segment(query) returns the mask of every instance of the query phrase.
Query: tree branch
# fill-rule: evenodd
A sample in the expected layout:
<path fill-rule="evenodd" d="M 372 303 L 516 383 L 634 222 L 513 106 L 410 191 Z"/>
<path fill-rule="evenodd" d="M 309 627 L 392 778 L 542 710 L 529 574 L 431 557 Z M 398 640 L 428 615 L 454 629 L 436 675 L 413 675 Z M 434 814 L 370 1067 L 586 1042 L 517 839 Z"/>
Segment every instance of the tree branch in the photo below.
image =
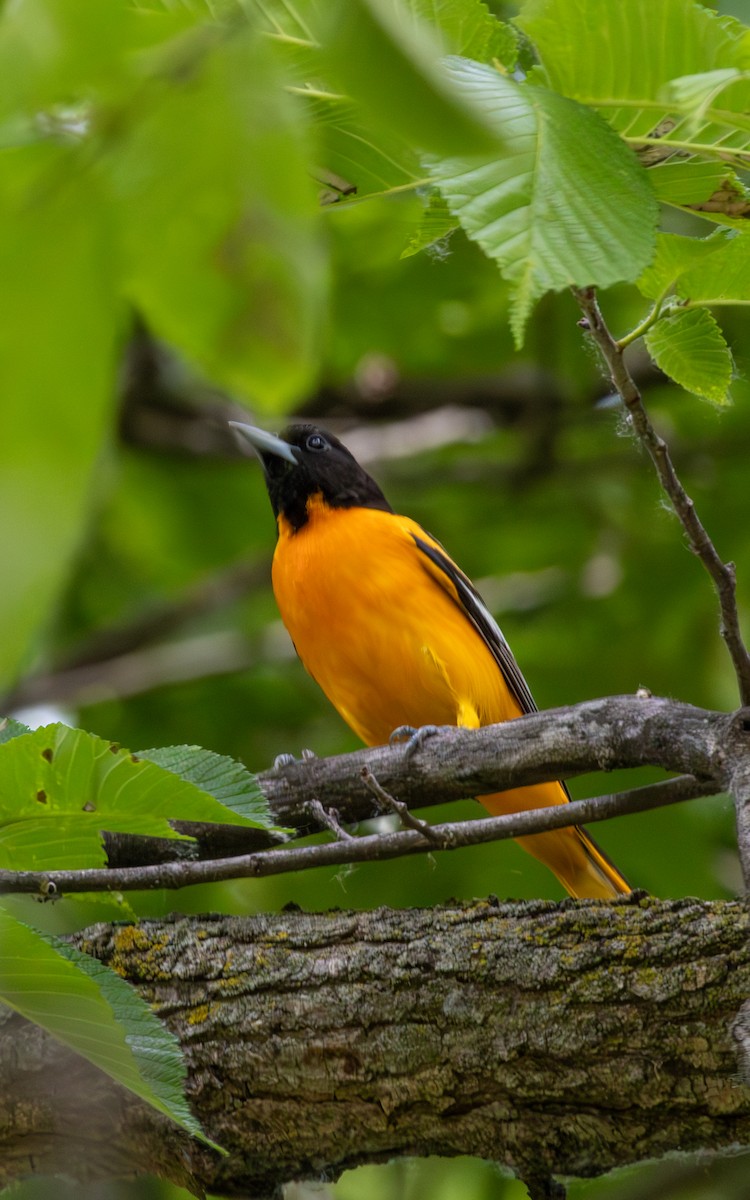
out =
<path fill-rule="evenodd" d="M 725 790 L 728 774 L 724 755 L 741 762 L 750 738 L 742 723 L 746 714 L 717 713 L 661 698 L 627 695 L 598 699 L 536 713 L 503 724 L 471 730 L 445 727 L 409 758 L 401 745 L 376 747 L 326 759 L 304 759 L 257 775 L 275 822 L 307 834 L 312 831 L 306 804 L 313 797 L 323 798 L 327 806 L 335 806 L 345 821 L 363 821 L 380 813 L 360 775 L 368 767 L 382 788 L 413 809 L 554 779 L 570 778 L 587 772 L 646 766 L 692 775 L 716 790 Z"/>
<path fill-rule="evenodd" d="M 622 347 L 616 342 L 605 323 L 599 307 L 595 288 L 573 288 L 573 293 L 584 315 L 583 327 L 590 333 L 606 364 L 613 385 L 626 407 L 636 434 L 650 455 L 660 481 L 687 536 L 691 550 L 699 558 L 713 581 L 719 602 L 721 618 L 720 632 L 726 643 L 736 675 L 741 703 L 750 705 L 750 656 L 742 638 L 736 601 L 736 577 L 734 564 L 723 562 L 697 514 L 694 504 L 678 477 L 665 442 L 656 432 L 644 407 L 641 394 L 624 360 Z"/>
<path fill-rule="evenodd" d="M 196 918 L 96 927 L 75 937 L 76 944 L 128 978 L 180 1039 L 189 1065 L 188 1096 L 209 1135 L 230 1151 L 223 1159 L 195 1143 L 35 1027 L 10 1014 L 0 1015 L 0 1185 L 32 1172 L 92 1179 L 155 1171 L 184 1185 L 226 1195 L 266 1196 L 290 1178 L 336 1176 L 345 1169 L 402 1155 L 477 1155 L 498 1161 L 527 1179 L 558 1174 L 589 1176 L 675 1150 L 711 1150 L 750 1145 L 750 1094 L 739 1082 L 729 1023 L 750 992 L 750 915 L 740 902 L 657 901 L 638 896 L 612 903 L 479 903 L 430 910 L 353 912 Z"/>
<path fill-rule="evenodd" d="M 240 877 L 258 877 L 317 866 L 377 860 L 531 834 L 655 807 L 736 785 L 740 793 L 750 784 L 750 719 L 745 711 L 731 716 L 655 698 L 617 697 L 537 714 L 477 730 L 446 728 L 415 755 L 407 755 L 403 746 L 378 747 L 327 760 L 305 759 L 259 777 L 275 817 L 282 822 L 292 814 L 309 829 L 310 805 L 322 797 L 348 820 L 372 816 L 372 796 L 362 776 L 363 769 L 377 776 L 379 788 L 417 806 L 423 798 L 456 799 L 597 769 L 649 765 L 690 772 L 690 777 L 611 796 L 480 820 L 432 826 L 428 836 L 420 827 L 389 834 L 339 840 L 331 844 L 276 849 L 215 860 L 74 871 L 36 872 L 0 872 L 0 893 L 23 892 L 46 895 L 64 892 L 173 888 Z"/>
<path fill-rule="evenodd" d="M 321 816 L 321 824 L 335 833 L 336 841 L 312 846 L 272 850 L 215 860 L 164 862 L 148 866 L 45 871 L 0 871 L 0 894 L 22 893 L 48 896 L 95 891 L 173 889 L 240 878 L 257 878 L 321 867 L 379 861 L 439 850 L 446 851 L 563 828 L 576 824 L 590 823 L 629 813 L 651 810 L 707 793 L 698 783 L 692 795 L 686 794 L 684 777 L 673 792 L 668 783 L 548 808 L 470 821 L 454 822 L 356 838 L 343 831 L 335 817 Z"/>

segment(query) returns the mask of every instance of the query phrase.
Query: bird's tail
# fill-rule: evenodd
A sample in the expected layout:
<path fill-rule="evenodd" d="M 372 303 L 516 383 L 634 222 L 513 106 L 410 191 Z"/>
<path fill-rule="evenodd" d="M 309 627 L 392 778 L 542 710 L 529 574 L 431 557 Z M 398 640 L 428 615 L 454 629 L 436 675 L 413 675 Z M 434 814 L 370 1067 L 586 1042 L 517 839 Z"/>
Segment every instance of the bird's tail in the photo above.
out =
<path fill-rule="evenodd" d="M 632 889 L 627 880 L 584 828 L 574 826 L 570 831 L 578 840 L 583 852 L 583 858 L 577 863 L 575 872 L 568 876 L 562 874 L 558 876 L 565 887 L 572 896 L 582 898 L 610 898 L 631 893 Z"/>
<path fill-rule="evenodd" d="M 569 827 L 558 830 L 517 839 L 520 846 L 550 868 L 571 896 L 578 898 L 599 898 L 610 899 L 631 893 L 632 889 L 624 877 L 584 828 Z M 499 815 L 566 802 L 569 797 L 562 783 L 541 784 L 478 798 L 484 807 L 494 815 Z"/>

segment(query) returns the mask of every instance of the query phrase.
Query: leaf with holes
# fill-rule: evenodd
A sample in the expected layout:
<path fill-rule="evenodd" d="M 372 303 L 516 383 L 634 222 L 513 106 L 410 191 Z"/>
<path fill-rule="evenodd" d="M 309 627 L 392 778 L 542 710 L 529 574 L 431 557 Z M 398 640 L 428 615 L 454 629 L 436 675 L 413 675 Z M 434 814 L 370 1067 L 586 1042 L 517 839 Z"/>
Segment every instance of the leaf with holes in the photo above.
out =
<path fill-rule="evenodd" d="M 133 754 L 91 734 L 57 724 L 18 736 L 0 746 L 0 866 L 14 869 L 45 870 L 102 866 L 105 860 L 101 831 L 178 838 L 169 821 L 187 820 L 268 828 L 270 820 L 252 776 L 230 760 L 189 748 L 189 772 L 184 752 L 178 756 L 184 775 Z"/>

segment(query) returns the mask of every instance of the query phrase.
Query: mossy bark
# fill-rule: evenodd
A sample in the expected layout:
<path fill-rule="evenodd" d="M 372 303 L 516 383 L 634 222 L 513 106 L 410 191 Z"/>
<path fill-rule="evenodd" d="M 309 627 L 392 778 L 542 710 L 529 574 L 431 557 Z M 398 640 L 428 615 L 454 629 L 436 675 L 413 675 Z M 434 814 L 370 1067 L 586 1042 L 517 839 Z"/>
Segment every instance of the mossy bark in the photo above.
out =
<path fill-rule="evenodd" d="M 291 1177 L 334 1176 L 347 1167 L 401 1155 L 476 1155 L 499 1161 L 527 1178 L 594 1174 L 670 1151 L 750 1146 L 750 1092 L 741 1082 L 732 1023 L 750 993 L 750 916 L 741 902 L 661 901 L 635 897 L 612 903 L 481 903 L 428 910 L 278 914 L 246 918 L 211 917 L 93 927 L 75 940 L 134 984 L 181 1039 L 189 1066 L 188 1095 L 207 1132 L 230 1152 L 224 1159 L 197 1144 L 16 1016 L 0 1027 L 0 1183 L 27 1173 L 60 1170 L 88 1179 L 150 1170 L 223 1195 L 265 1195 Z"/>

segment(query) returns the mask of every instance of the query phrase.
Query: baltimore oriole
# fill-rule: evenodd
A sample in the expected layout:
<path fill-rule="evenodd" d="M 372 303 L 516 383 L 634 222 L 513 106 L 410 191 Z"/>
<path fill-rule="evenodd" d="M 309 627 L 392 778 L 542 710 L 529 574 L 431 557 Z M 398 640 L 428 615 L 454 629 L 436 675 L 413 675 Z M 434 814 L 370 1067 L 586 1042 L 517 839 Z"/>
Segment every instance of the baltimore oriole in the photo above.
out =
<path fill-rule="evenodd" d="M 279 532 L 271 578 L 281 616 L 304 666 L 352 729 L 369 745 L 384 744 L 399 726 L 456 725 L 471 728 L 512 719 L 537 708 L 504 636 L 474 587 L 437 541 L 412 520 L 394 512 L 379 487 L 335 436 L 312 425 L 292 425 L 278 437 L 259 429 L 232 422 L 238 434 L 252 444 L 260 457 Z M 611 897 L 631 891 L 625 879 L 582 828 L 574 827 L 518 839 L 523 848 L 549 866 L 570 894 L 577 897 Z M 490 814 L 500 814 L 562 803 L 570 798 L 563 783 L 553 782 L 477 797 Z"/>

